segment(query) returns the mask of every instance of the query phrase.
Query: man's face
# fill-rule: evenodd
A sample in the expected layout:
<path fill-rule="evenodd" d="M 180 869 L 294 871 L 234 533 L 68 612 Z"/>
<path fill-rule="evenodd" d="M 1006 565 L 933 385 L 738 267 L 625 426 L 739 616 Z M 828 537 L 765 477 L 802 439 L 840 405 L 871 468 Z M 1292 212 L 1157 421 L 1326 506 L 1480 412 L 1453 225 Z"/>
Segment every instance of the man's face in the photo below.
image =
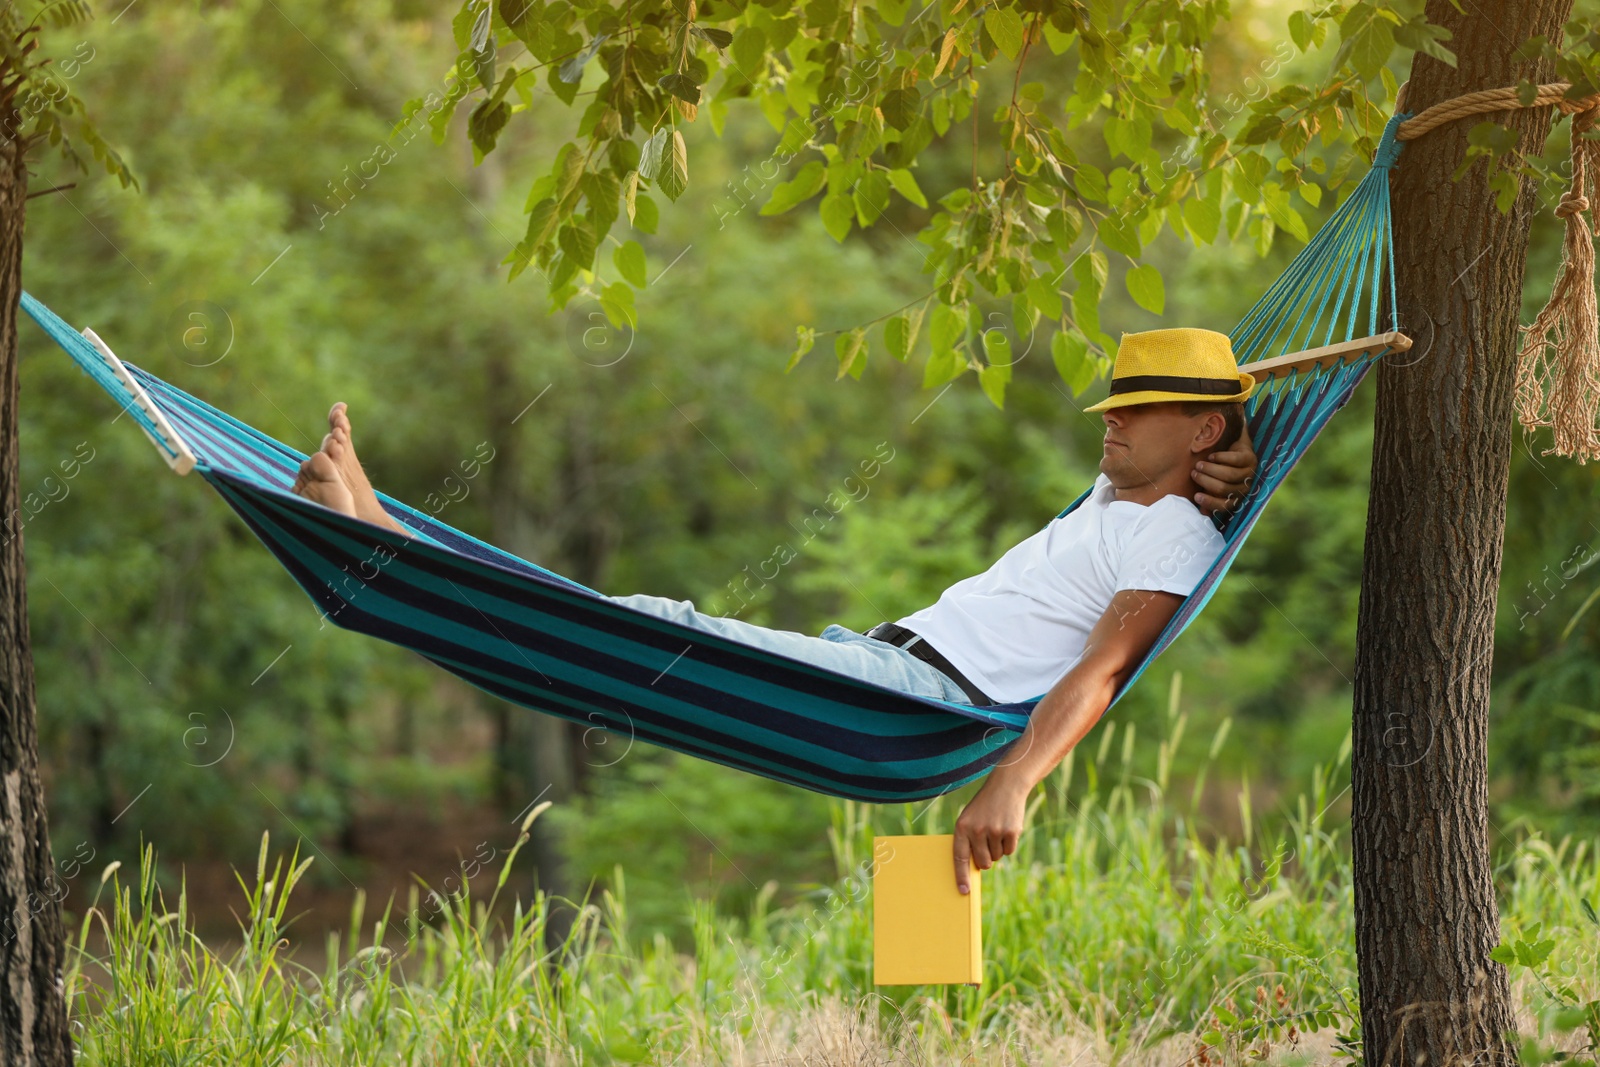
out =
<path fill-rule="evenodd" d="M 1174 469 L 1191 470 L 1195 457 L 1190 447 L 1196 436 L 1202 416 L 1187 416 L 1178 402 L 1157 402 L 1116 407 L 1101 412 L 1105 428 L 1103 454 L 1099 468 L 1119 490 L 1163 481 Z"/>

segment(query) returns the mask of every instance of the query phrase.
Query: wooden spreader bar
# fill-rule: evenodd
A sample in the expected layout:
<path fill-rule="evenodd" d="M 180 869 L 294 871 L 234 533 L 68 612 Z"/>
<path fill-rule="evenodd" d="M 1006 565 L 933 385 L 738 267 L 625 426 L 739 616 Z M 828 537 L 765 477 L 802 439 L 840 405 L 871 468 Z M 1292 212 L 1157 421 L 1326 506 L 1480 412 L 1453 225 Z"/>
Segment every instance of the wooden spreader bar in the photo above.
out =
<path fill-rule="evenodd" d="M 1397 330 L 1261 360 L 1240 366 L 1239 371 L 1252 374 L 1259 385 L 1274 375 L 1283 375 L 1320 366 L 1332 366 L 1342 359 L 1349 361 L 1362 355 L 1376 355 L 1388 349 L 1403 353 L 1412 346 L 1412 339 Z"/>

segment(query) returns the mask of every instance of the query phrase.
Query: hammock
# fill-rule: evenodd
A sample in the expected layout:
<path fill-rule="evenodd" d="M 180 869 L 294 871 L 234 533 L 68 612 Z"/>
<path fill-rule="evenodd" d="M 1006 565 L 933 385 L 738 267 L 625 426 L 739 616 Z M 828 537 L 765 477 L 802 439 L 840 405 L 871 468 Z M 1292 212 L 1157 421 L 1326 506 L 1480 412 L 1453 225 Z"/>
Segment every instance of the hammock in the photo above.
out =
<path fill-rule="evenodd" d="M 26 292 L 21 306 L 136 421 L 180 474 L 194 468 L 214 487 L 334 624 L 406 647 L 489 693 L 520 705 L 830 795 L 877 803 L 936 797 L 982 776 L 1021 733 L 1037 700 L 980 707 L 908 695 L 625 607 L 572 580 L 479 540 L 380 493 L 388 514 L 421 536 L 416 540 L 334 512 L 289 492 L 304 454 L 117 357 L 89 330 L 79 333 Z M 1395 307 L 1388 174 L 1401 149 L 1393 134 L 1401 115 L 1388 124 L 1370 171 L 1231 334 L 1235 353 L 1259 382 L 1245 409 L 1260 464 L 1256 485 L 1221 530 L 1227 546 L 1118 693 L 1120 697 L 1206 605 L 1276 488 L 1379 357 L 1410 346 L 1396 324 L 1379 334 L 1380 304 Z M 1066 516 L 1087 497 L 1088 490 L 1060 513 Z"/>

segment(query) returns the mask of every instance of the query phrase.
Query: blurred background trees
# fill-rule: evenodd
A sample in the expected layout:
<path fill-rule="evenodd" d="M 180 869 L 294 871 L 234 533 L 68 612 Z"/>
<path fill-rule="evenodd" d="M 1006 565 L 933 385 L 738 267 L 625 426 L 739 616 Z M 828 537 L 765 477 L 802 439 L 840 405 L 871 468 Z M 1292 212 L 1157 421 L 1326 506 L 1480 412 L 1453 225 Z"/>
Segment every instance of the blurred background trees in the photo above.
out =
<path fill-rule="evenodd" d="M 507 285 L 501 259 L 527 222 L 518 160 L 548 160 L 571 113 L 541 96 L 477 167 L 460 113 L 436 146 L 423 118 L 404 125 L 406 101 L 428 94 L 457 52 L 447 16 L 417 2 L 257 0 L 202 6 L 147 0 L 58 33 L 57 54 L 83 55 L 72 82 L 140 179 L 142 191 L 44 166 L 33 186 L 79 185 L 31 202 L 23 285 L 77 326 L 91 326 L 121 355 L 306 451 L 318 446 L 332 401 L 348 400 L 362 457 L 379 488 L 606 592 L 656 592 L 771 625 L 815 632 L 833 620 L 859 629 L 924 605 L 1060 511 L 1095 475 L 1101 426 L 1060 378 L 1044 332 L 1010 336 L 1015 363 L 1003 413 L 967 381 L 923 390 L 921 366 L 874 359 L 859 380 L 837 381 L 831 359 L 809 358 L 785 375 L 797 323 L 853 328 L 925 292 L 921 248 L 883 228 L 836 243 L 811 210 L 764 218 L 734 193 L 773 154 L 777 137 L 754 105 L 733 103 L 720 141 L 694 126 L 695 181 L 652 227 L 613 234 L 645 246 L 650 270 L 633 330 L 580 298 L 554 317 L 536 270 Z M 307 875 L 340 892 L 412 869 L 441 881 L 542 797 L 559 803 L 521 875 L 575 894 L 624 866 L 634 921 L 686 937 L 685 892 L 743 911 L 771 878 L 787 896 L 830 874 L 827 799 L 503 706 L 401 652 L 322 625 L 312 606 L 213 493 L 168 474 L 144 440 L 39 331 L 22 324 L 24 514 L 43 755 L 56 854 L 131 859 L 143 838 L 161 848 L 165 874 L 250 862 L 262 829 L 308 839 L 329 861 Z M 1174 780 L 1191 775 L 1224 722 L 1230 723 L 1205 793 L 1225 830 L 1245 780 L 1261 813 L 1338 751 L 1349 729 L 1355 614 L 1371 440 L 1371 383 L 1365 384 L 1281 491 L 1204 615 L 1112 715 L 1151 761 L 1175 676 L 1193 722 L 1175 754 Z M 1600 472 L 1541 456 L 1535 436 L 1515 456 L 1496 650 L 1491 769 L 1496 826 L 1596 832 L 1600 814 Z M 1170 323 L 1228 329 L 1299 245 L 1281 231 L 1264 255 L 1250 234 L 1197 250 L 1165 230 L 1143 253 L 1167 278 L 1161 319 L 1109 284 L 1100 319 L 1111 334 Z M 1322 75 L 1337 42 L 1302 57 L 1279 52 L 1293 4 L 1243 3 L 1209 60 L 1217 100 Z M 1530 318 L 1554 275 L 1560 232 L 1548 213 L 1538 219 L 1527 293 Z M 918 174 L 931 198 L 962 179 L 968 149 L 936 139 Z M 897 199 L 889 218 L 909 234 L 927 214 Z"/>

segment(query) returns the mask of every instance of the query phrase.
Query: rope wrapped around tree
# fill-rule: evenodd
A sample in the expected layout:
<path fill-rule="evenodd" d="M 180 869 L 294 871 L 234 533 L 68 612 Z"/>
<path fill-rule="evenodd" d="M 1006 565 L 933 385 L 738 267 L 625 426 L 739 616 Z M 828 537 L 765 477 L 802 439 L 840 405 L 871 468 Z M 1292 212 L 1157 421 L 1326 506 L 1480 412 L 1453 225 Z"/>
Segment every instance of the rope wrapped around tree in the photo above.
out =
<path fill-rule="evenodd" d="M 1584 136 L 1600 121 L 1600 95 L 1569 100 L 1570 82 L 1539 84 L 1532 102 L 1523 103 L 1515 86 L 1467 93 L 1432 106 L 1399 125 L 1395 136 L 1402 142 L 1416 139 L 1443 125 L 1464 117 L 1514 109 L 1554 106 L 1571 117 L 1571 182 L 1554 213 L 1566 221 L 1562 262 L 1549 299 L 1531 324 L 1520 328 L 1524 336 L 1517 355 L 1514 404 L 1519 422 L 1527 429 L 1551 426 L 1555 446 L 1542 452 L 1575 458 L 1580 465 L 1600 457 L 1600 319 L 1595 288 L 1595 235 L 1600 233 L 1600 196 L 1593 188 L 1600 171 L 1600 140 Z M 1405 97 L 1403 85 L 1397 108 Z M 1587 225 L 1583 216 L 1593 211 Z"/>

